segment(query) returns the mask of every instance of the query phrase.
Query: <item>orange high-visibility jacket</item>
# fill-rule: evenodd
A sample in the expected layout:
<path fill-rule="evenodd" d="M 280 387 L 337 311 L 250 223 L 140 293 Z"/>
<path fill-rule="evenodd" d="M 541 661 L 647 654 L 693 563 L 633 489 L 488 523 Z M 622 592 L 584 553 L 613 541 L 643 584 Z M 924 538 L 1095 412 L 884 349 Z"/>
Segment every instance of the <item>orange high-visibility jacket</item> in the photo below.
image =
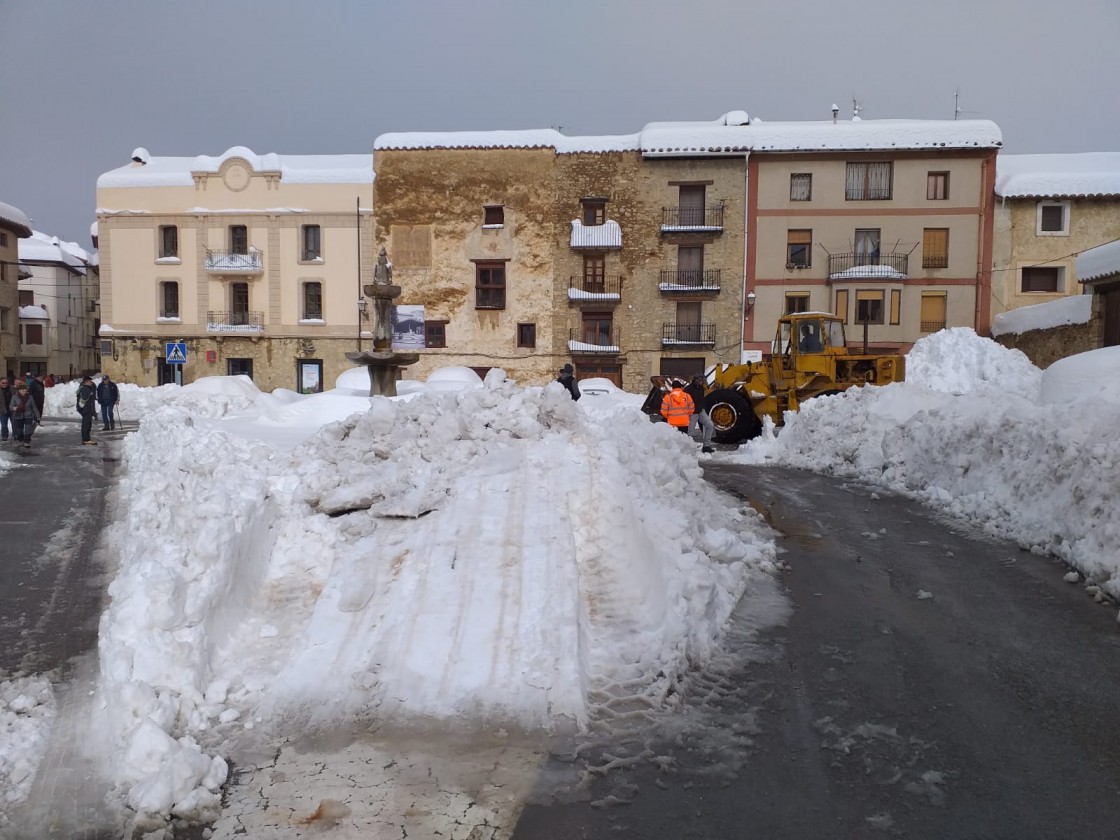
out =
<path fill-rule="evenodd" d="M 695 405 L 692 397 L 679 387 L 675 387 L 663 398 L 660 413 L 665 417 L 669 424 L 675 427 L 687 427 L 689 423 L 689 417 L 695 412 Z"/>

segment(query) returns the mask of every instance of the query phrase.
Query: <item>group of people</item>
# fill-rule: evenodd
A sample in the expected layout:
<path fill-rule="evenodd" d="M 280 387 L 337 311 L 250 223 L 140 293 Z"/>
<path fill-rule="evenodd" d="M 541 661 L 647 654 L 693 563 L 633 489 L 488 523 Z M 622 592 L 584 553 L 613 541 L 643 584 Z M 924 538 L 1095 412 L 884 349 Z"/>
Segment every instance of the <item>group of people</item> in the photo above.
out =
<path fill-rule="evenodd" d="M 30 449 L 32 437 L 36 427 L 42 424 L 45 406 L 45 390 L 55 385 L 54 375 L 34 375 L 29 372 L 22 378 L 0 377 L 0 442 L 11 441 L 25 449 Z M 115 428 L 116 423 L 115 414 L 119 399 L 119 389 L 108 375 L 103 375 L 100 383 L 94 387 L 92 376 L 85 375 L 77 391 L 76 409 L 82 417 L 82 445 L 96 445 L 91 436 L 93 419 L 99 405 L 105 431 Z"/>
<path fill-rule="evenodd" d="M 669 424 L 693 436 L 698 426 L 701 432 L 702 452 L 713 453 L 712 441 L 714 433 L 714 425 L 705 407 L 706 383 L 703 376 L 695 375 L 686 386 L 679 380 L 674 380 L 672 389 L 664 396 L 661 406 L 661 414 Z M 573 400 L 580 400 L 581 393 L 575 378 L 573 366 L 565 363 L 556 380 L 568 390 Z"/>
<path fill-rule="evenodd" d="M 673 380 L 671 390 L 663 397 L 660 412 L 670 425 L 692 436 L 698 425 L 701 431 L 702 453 L 713 453 L 714 449 L 711 444 L 714 432 L 714 425 L 705 406 L 706 384 L 704 377 L 700 375 L 694 375 L 686 386 L 679 380 Z"/>

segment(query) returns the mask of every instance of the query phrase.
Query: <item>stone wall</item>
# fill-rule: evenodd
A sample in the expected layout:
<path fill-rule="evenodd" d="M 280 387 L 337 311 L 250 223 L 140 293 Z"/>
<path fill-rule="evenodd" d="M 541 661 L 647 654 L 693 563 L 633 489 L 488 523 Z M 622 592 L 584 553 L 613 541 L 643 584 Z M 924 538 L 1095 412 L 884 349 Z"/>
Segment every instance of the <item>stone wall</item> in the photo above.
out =
<path fill-rule="evenodd" d="M 1004 334 L 995 339 L 1000 344 L 1011 349 L 1019 349 L 1038 367 L 1044 369 L 1059 359 L 1094 349 L 1100 345 L 1097 339 L 1099 320 L 1093 320 L 1086 324 L 1064 325 L 1047 329 L 1037 329 L 1018 334 Z"/>

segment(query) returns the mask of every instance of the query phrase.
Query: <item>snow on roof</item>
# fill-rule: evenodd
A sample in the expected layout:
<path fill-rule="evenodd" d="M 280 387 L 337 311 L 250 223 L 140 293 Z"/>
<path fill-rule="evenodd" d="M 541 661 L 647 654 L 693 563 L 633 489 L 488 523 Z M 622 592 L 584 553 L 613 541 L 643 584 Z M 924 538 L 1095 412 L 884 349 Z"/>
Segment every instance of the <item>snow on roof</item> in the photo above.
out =
<path fill-rule="evenodd" d="M 993 336 L 1008 334 L 1020 334 L 1037 329 L 1047 329 L 1067 325 L 1088 323 L 1091 313 L 1092 296 L 1087 294 L 1066 297 L 1045 303 L 1022 307 L 998 314 L 994 317 L 991 330 Z"/>
<path fill-rule="evenodd" d="M 735 110 L 714 121 L 650 122 L 638 134 L 607 136 L 567 137 L 552 129 L 494 131 L 389 133 L 375 139 L 374 151 L 393 149 L 476 148 L 554 148 L 558 154 L 580 152 L 641 151 L 644 156 L 661 157 L 692 155 L 739 155 L 753 151 L 813 151 L 1001 148 L 1003 139 L 996 123 L 986 120 L 947 121 L 925 120 L 883 120 L 764 122 Z"/>
<path fill-rule="evenodd" d="M 1120 196 L 1120 152 L 1096 152 L 1075 154 L 1050 154 L 1000 155 L 997 161 L 996 194 L 1008 198 L 1106 197 Z"/>
<path fill-rule="evenodd" d="M 580 219 L 573 219 L 571 225 L 570 248 L 577 248 L 614 249 L 622 247 L 622 234 L 619 222 L 612 220 L 607 220 L 601 225 L 595 225 L 585 226 Z"/>
<path fill-rule="evenodd" d="M 50 320 L 49 314 L 43 307 L 34 305 L 27 305 L 19 307 L 19 316 L 21 319 L 40 320 Z"/>
<path fill-rule="evenodd" d="M 19 245 L 19 257 L 22 262 L 47 262 L 60 263 L 75 268 L 81 269 L 89 262 L 90 254 L 76 243 L 63 241 L 56 237 L 37 231 L 32 231 L 31 236 L 20 240 Z"/>
<path fill-rule="evenodd" d="M 97 188 L 189 186 L 194 186 L 193 174 L 215 174 L 228 159 L 237 158 L 245 160 L 255 172 L 279 172 L 284 183 L 295 184 L 322 183 L 372 183 L 374 178 L 371 155 L 366 154 L 312 155 L 281 155 L 274 153 L 258 155 L 245 146 L 234 146 L 218 157 L 202 155 L 194 157 L 149 157 L 146 163 L 133 162 L 103 174 L 97 180 Z"/>
<path fill-rule="evenodd" d="M 1120 238 L 1082 252 L 1076 259 L 1076 270 L 1079 281 L 1083 283 L 1112 275 L 1120 275 Z"/>
<path fill-rule="evenodd" d="M 21 211 L 18 208 L 0 201 L 0 224 L 14 231 L 18 237 L 26 237 L 31 235 L 31 223 L 29 218 Z"/>

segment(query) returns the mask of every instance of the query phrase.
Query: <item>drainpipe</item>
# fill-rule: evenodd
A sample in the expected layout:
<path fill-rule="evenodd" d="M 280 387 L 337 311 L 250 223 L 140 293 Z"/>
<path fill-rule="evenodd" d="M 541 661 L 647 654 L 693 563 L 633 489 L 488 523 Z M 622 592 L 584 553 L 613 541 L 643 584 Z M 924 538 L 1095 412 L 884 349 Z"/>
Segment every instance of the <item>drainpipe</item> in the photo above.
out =
<path fill-rule="evenodd" d="M 744 220 L 743 231 L 743 274 L 741 296 L 742 317 L 740 321 L 740 358 L 734 363 L 738 364 L 742 363 L 743 356 L 745 349 L 745 334 L 747 327 L 747 320 L 750 316 L 747 311 L 748 243 L 748 170 L 749 152 L 744 155 L 743 200 L 743 216 Z"/>

